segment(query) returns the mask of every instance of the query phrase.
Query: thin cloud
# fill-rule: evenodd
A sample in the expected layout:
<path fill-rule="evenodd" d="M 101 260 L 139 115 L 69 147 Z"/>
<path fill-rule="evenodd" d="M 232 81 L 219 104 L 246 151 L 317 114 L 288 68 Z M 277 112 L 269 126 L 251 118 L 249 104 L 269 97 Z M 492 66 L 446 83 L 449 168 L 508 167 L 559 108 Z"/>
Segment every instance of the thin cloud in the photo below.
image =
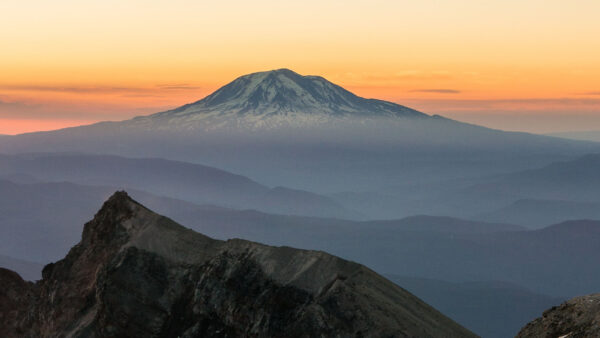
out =
<path fill-rule="evenodd" d="M 427 72 L 411 70 L 389 74 L 369 73 L 364 76 L 364 80 L 387 81 L 414 80 L 432 80 L 451 79 L 452 77 L 450 73 L 446 71 L 441 71 Z"/>
<path fill-rule="evenodd" d="M 413 98 L 405 99 L 394 99 L 393 101 L 427 112 L 437 113 L 460 112 L 464 113 L 469 112 L 484 112 L 491 115 L 509 112 L 533 112 L 565 115 L 583 113 L 600 113 L 600 98 L 565 97 L 567 98 L 530 98 L 508 99 L 452 99 L 448 98 L 444 99 L 437 98 L 433 99 L 417 99 Z"/>
<path fill-rule="evenodd" d="M 16 101 L 11 101 L 13 102 L 8 101 L 0 100 L 0 110 L 19 109 L 34 109 L 38 107 L 39 107 L 39 105 L 27 103 Z"/>
<path fill-rule="evenodd" d="M 0 119 L 41 120 L 47 121 L 52 120 L 120 120 L 132 117 L 140 114 L 140 112 L 147 113 L 155 113 L 173 108 L 173 105 L 161 105 L 142 107 L 141 108 L 115 104 L 97 105 L 89 105 L 85 104 L 81 105 L 49 104 L 43 104 L 21 101 L 12 101 L 0 100 Z"/>
<path fill-rule="evenodd" d="M 171 85 L 156 85 L 153 87 L 124 87 L 102 86 L 66 86 L 52 85 L 48 86 L 36 85 L 0 85 L 0 91 L 39 92 L 58 92 L 80 94 L 131 94 L 135 93 L 139 94 L 152 93 L 163 90 L 176 91 L 184 91 L 201 89 L 200 87 L 187 84 L 175 84 Z"/>
<path fill-rule="evenodd" d="M 593 91 L 589 92 L 582 93 L 579 95 L 585 95 L 596 96 L 600 96 L 600 91 Z"/>
<path fill-rule="evenodd" d="M 430 93 L 450 94 L 458 94 L 462 92 L 460 90 L 450 89 L 416 89 L 414 90 L 409 91 L 411 92 Z"/>
<path fill-rule="evenodd" d="M 149 93 L 132 93 L 130 94 L 124 94 L 120 95 L 121 97 L 128 98 L 163 98 L 167 97 L 164 95 Z"/>
<path fill-rule="evenodd" d="M 201 87 L 188 84 L 183 83 L 185 84 L 171 84 L 157 85 L 157 87 L 161 89 L 172 90 L 196 90 L 201 89 Z"/>
<path fill-rule="evenodd" d="M 0 101 L 0 118 L 18 118 L 25 119 L 38 118 L 48 114 L 43 112 L 43 107 L 38 104 L 16 101 Z"/>
<path fill-rule="evenodd" d="M 131 87 L 111 87 L 93 86 L 89 87 L 83 86 L 80 87 L 76 86 L 51 86 L 29 85 L 0 85 L 0 90 L 9 91 L 23 91 L 46 92 L 57 92 L 80 93 L 107 93 L 130 92 L 140 92 L 147 91 L 147 88 Z"/>
<path fill-rule="evenodd" d="M 435 80 L 446 80 L 454 78 L 451 73 L 443 70 L 436 71 L 405 70 L 393 73 L 370 72 L 356 73 L 348 72 L 336 75 L 331 78 L 335 82 L 350 84 L 361 85 L 369 84 L 369 86 L 373 86 L 375 84 L 386 85 L 397 83 L 404 83 L 408 81 Z"/>

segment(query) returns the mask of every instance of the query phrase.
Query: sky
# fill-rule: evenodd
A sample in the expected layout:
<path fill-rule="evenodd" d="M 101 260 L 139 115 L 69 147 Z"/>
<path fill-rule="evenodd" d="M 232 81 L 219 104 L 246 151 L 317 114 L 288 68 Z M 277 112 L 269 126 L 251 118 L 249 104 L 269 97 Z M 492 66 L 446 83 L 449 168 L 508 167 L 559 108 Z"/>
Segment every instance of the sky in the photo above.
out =
<path fill-rule="evenodd" d="M 294 1 L 257 0 L 253 1 L 122 0 L 84 1 L 7 0 L 0 2 L 0 134 L 13 134 L 85 124 L 106 120 L 120 120 L 161 111 L 198 100 L 241 75 L 270 69 L 289 68 L 301 74 L 320 75 L 362 96 L 393 101 L 422 111 L 495 128 L 541 133 L 561 131 L 600 129 L 600 1 L 594 0 L 446 0 Z"/>

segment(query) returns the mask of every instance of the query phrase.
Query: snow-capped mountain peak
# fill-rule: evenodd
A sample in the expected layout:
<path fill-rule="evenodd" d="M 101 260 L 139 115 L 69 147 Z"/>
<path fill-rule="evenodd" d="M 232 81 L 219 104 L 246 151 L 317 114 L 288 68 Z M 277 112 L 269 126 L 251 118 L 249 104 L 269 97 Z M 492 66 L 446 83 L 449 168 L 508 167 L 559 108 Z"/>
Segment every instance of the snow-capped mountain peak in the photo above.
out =
<path fill-rule="evenodd" d="M 170 128 L 176 126 L 186 129 L 211 129 L 228 126 L 243 127 L 272 127 L 280 125 L 301 125 L 320 124 L 331 119 L 360 117 L 365 118 L 387 117 L 420 118 L 428 116 L 415 110 L 390 102 L 379 100 L 362 98 L 319 76 L 303 76 L 288 69 L 274 70 L 249 74 L 240 77 L 199 101 L 168 111 L 135 119 L 136 124 L 150 124 L 155 128 L 168 125 Z"/>

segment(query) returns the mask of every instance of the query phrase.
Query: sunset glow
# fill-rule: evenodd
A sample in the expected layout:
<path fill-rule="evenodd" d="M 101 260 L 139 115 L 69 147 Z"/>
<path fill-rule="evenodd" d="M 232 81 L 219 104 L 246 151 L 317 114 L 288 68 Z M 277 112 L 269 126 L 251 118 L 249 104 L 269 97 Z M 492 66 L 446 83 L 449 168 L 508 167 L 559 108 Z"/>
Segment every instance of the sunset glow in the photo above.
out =
<path fill-rule="evenodd" d="M 2 1 L 0 75 L 0 135 L 58 128 L 104 120 L 119 120 L 163 110 L 197 100 L 240 75 L 257 71 L 286 67 L 302 74 L 320 75 L 362 96 L 391 100 L 423 111 L 499 128 L 540 132 L 567 130 L 600 129 L 600 30 L 600 2 L 583 0 L 508 1 L 306 1 L 293 3 L 276 1 L 233 2 L 173 1 L 28 1 Z"/>

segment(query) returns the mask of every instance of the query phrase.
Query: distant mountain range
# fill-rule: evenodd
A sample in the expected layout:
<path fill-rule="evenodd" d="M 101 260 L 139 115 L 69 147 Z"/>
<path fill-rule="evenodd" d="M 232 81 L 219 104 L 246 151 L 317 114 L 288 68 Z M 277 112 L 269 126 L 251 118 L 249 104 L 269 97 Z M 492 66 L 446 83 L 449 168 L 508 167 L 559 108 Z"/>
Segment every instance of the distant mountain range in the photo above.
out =
<path fill-rule="evenodd" d="M 212 206 L 201 206 L 178 200 L 161 197 L 138 191 L 133 191 L 134 196 L 153 208 L 198 231 L 219 239 L 242 238 L 272 245 L 283 245 L 326 251 L 367 265 L 381 273 L 401 274 L 450 281 L 476 281 L 501 280 L 521 285 L 539 293 L 562 297 L 593 292 L 600 281 L 600 274 L 589 266 L 600 257 L 597 244 L 600 239 L 600 221 L 572 221 L 534 231 L 526 230 L 519 226 L 467 221 L 442 217 L 419 216 L 393 221 L 377 221 L 359 222 L 336 219 L 275 215 L 249 210 L 236 210 Z M 55 258 L 78 240 L 77 221 L 85 221 L 85 214 L 93 213 L 94 206 L 108 196 L 114 187 L 92 187 L 67 183 L 9 184 L 0 189 L 2 224 L 0 236 L 0 254 L 27 261 L 43 263 Z M 575 279 L 569 277 L 575 273 L 582 277 Z"/>
<path fill-rule="evenodd" d="M 250 208 L 275 213 L 331 217 L 354 218 L 361 216 L 345 209 L 330 198 L 305 191 L 283 187 L 269 188 L 243 176 L 230 173 L 223 170 L 201 165 L 153 158 L 135 159 L 104 155 L 64 154 L 51 154 L 0 155 L 0 176 L 15 182 L 37 181 L 50 182 L 69 182 L 83 184 L 142 190 L 163 196 L 181 199 L 200 204 L 213 204 L 235 208 Z"/>
<path fill-rule="evenodd" d="M 30 262 L 2 255 L 0 255 L 0 268 L 11 269 L 9 270 L 17 271 L 24 279 L 33 281 L 41 278 L 41 272 L 44 265 L 43 264 Z"/>
<path fill-rule="evenodd" d="M 154 158 L 136 159 L 107 155 L 41 153 L 37 154 L 0 155 L 0 179 L 20 183 L 65 182 L 106 187 L 134 189 L 199 204 L 210 204 L 237 209 L 255 209 L 270 213 L 351 219 L 395 219 L 417 214 L 442 215 L 499 223 L 519 224 L 531 228 L 538 228 L 573 219 L 599 219 L 600 190 L 600 154 L 591 154 L 569 161 L 556 162 L 543 167 L 507 174 L 445 182 L 436 182 L 388 188 L 369 192 L 351 192 L 325 195 L 284 187 L 271 188 L 246 177 L 208 166 Z"/>
<path fill-rule="evenodd" d="M 43 278 L 34 285 L 26 283 L 14 272 L 0 268 L 0 335 L 4 337 L 61 335 L 74 337 L 95 336 L 161 337 L 316 336 L 472 337 L 476 336 L 406 291 L 365 267 L 321 252 L 268 246 L 242 240 L 219 241 L 194 232 L 154 213 L 131 199 L 122 191 L 112 196 L 90 222 L 86 223 L 80 242 L 69 251 L 65 258 L 44 267 Z"/>
<path fill-rule="evenodd" d="M 16 183 L 0 179 L 0 255 L 11 255 L 27 261 L 45 263 L 58 257 L 78 240 L 78 225 L 84 222 L 98 204 L 109 196 L 116 188 L 112 186 L 93 186 L 64 182 Z M 482 233 L 499 231 L 522 230 L 521 226 L 465 221 L 446 218 L 421 216 L 395 221 L 352 222 L 338 219 L 277 215 L 264 213 L 253 210 L 238 210 L 210 205 L 200 205 L 176 199 L 154 195 L 140 190 L 131 190 L 132 194 L 151 208 L 171 217 L 182 224 L 197 225 L 213 236 L 226 239 L 234 237 L 251 238 L 257 236 L 270 243 L 287 240 L 285 233 L 293 233 L 303 246 L 311 247 L 310 237 L 312 232 L 321 233 L 352 232 L 358 229 L 373 227 L 383 230 L 391 228 L 398 228 L 417 231 L 471 233 Z"/>
<path fill-rule="evenodd" d="M 519 224 L 531 228 L 539 228 L 552 224 L 575 219 L 600 219 L 600 193 L 600 154 L 590 154 L 567 161 L 558 161 L 541 167 L 510 173 L 436 182 L 400 186 L 368 191 L 331 194 L 329 196 L 346 207 L 369 217 L 396 218 L 400 216 L 415 214 L 442 215 L 493 222 Z"/>
<path fill-rule="evenodd" d="M 453 202 L 469 208 L 472 213 L 483 209 L 491 210 L 475 218 L 492 221 L 515 222 L 533 227 L 538 227 L 571 219 L 600 219 L 596 206 L 600 203 L 600 154 L 590 154 L 570 161 L 556 162 L 543 167 L 499 176 L 474 185 L 455 193 Z"/>
<path fill-rule="evenodd" d="M 594 131 L 588 131 L 566 132 L 561 132 L 548 134 L 549 136 L 558 137 L 569 139 L 585 141 L 589 141 L 600 142 L 600 133 L 599 129 Z"/>
<path fill-rule="evenodd" d="M 271 244 L 329 251 L 348 259 L 372 266 L 380 273 L 426 277 L 439 283 L 419 283 L 422 287 L 407 286 L 412 291 L 470 329 L 480 334 L 496 331 L 496 336 L 504 336 L 503 332 L 512 332 L 556 299 L 592 291 L 600 281 L 595 269 L 591 267 L 600 256 L 597 247 L 600 225 L 596 222 L 572 222 L 536 231 L 526 231 L 523 227 L 508 224 L 467 221 L 446 217 L 416 216 L 399 220 L 357 222 L 338 219 L 275 215 L 252 210 L 239 210 L 207 205 L 198 205 L 180 200 L 162 197 L 139 191 L 131 191 L 134 196 L 148 206 L 198 231 L 220 239 L 242 238 Z M 5 263 L 30 279 L 39 279 L 41 265 L 58 258 L 80 239 L 79 226 L 94 212 L 96 207 L 114 191 L 114 187 L 92 186 L 62 182 L 48 183 L 5 182 L 0 187 L 0 255 L 10 255 L 23 264 Z M 518 287 L 500 291 L 489 285 L 475 290 L 461 282 L 503 280 L 525 286 L 535 292 L 522 292 Z M 481 304 L 480 310 L 472 310 L 465 301 L 452 305 L 451 300 L 466 294 L 472 296 L 473 303 L 482 297 L 496 297 L 503 300 Z M 496 310 L 512 307 L 520 310 L 510 312 L 515 316 L 500 325 L 482 325 L 486 322 L 498 323 Z M 441 288 L 449 291 L 443 295 L 437 291 Z M 569 277 L 575 273 L 582 278 L 575 279 Z M 24 181 L 28 177 L 17 177 Z"/>
<path fill-rule="evenodd" d="M 491 338 L 498 338 L 513 337 L 519 330 L 543 311 L 564 301 L 563 298 L 552 297 L 536 293 L 514 284 L 503 282 L 486 281 L 455 283 L 438 280 L 392 275 L 385 275 L 391 280 L 438 309 L 443 313 L 482 337 Z"/>
<path fill-rule="evenodd" d="M 538 198 L 558 200 L 600 201 L 600 197 L 598 193 L 600 186 L 600 154 L 590 154 L 573 160 L 553 163 L 538 169 L 533 169 L 501 176 L 488 182 L 475 185 L 470 191 L 488 192 L 492 194 L 517 195 L 528 198 Z"/>
<path fill-rule="evenodd" d="M 526 224 L 530 227 L 540 228 L 555 223 L 576 219 L 591 219 L 600 220 L 600 203 L 567 201 L 563 200 L 548 200 L 522 199 L 500 209 L 479 215 L 473 218 L 490 222 L 506 222 L 516 224 Z"/>
<path fill-rule="evenodd" d="M 94 187 L 64 182 L 48 183 L 20 184 L 0 180 L 0 255 L 10 256 L 25 261 L 46 264 L 61 257 L 72 246 L 79 240 L 79 228 L 96 210 L 98 205 L 115 191 L 115 187 Z M 135 190 L 135 194 L 151 205 L 158 204 L 174 213 L 185 212 L 188 207 L 196 211 L 198 206 L 185 202 L 159 197 Z M 31 276 L 28 270 L 13 268 L 27 278 Z"/>
<path fill-rule="evenodd" d="M 458 282 L 500 280 L 523 286 L 538 293 L 561 297 L 565 297 L 593 292 L 600 281 L 600 273 L 592 267 L 595 259 L 600 259 L 597 243 L 600 239 L 600 221 L 571 221 L 537 230 L 518 231 L 499 225 L 495 231 L 465 231 L 466 227 L 458 220 L 451 222 L 444 218 L 407 219 L 388 223 L 335 221 L 323 219 L 282 218 L 256 213 L 211 210 L 207 212 L 193 212 L 190 216 L 178 215 L 189 220 L 183 224 L 220 239 L 239 237 L 275 245 L 285 245 L 327 251 L 369 266 L 381 273 L 398 274 Z M 418 230 L 419 225 L 438 222 L 434 228 Z M 575 273 L 581 278 L 570 278 Z M 201 217 L 203 221 L 192 221 Z M 485 222 L 481 227 L 490 226 Z"/>
<path fill-rule="evenodd" d="M 203 99 L 169 111 L 118 122 L 107 122 L 55 131 L 25 134 L 6 138 L 0 145 L 0 153 L 73 152 L 110 154 L 134 157 L 159 157 L 207 165 L 243 174 L 269 186 L 284 186 L 321 193 L 355 191 L 399 185 L 504 173 L 531 168 L 593 152 L 600 152 L 600 144 L 522 133 L 506 132 L 463 123 L 435 115 L 431 116 L 391 102 L 362 98 L 318 76 L 303 76 L 286 69 L 244 75 Z"/>

